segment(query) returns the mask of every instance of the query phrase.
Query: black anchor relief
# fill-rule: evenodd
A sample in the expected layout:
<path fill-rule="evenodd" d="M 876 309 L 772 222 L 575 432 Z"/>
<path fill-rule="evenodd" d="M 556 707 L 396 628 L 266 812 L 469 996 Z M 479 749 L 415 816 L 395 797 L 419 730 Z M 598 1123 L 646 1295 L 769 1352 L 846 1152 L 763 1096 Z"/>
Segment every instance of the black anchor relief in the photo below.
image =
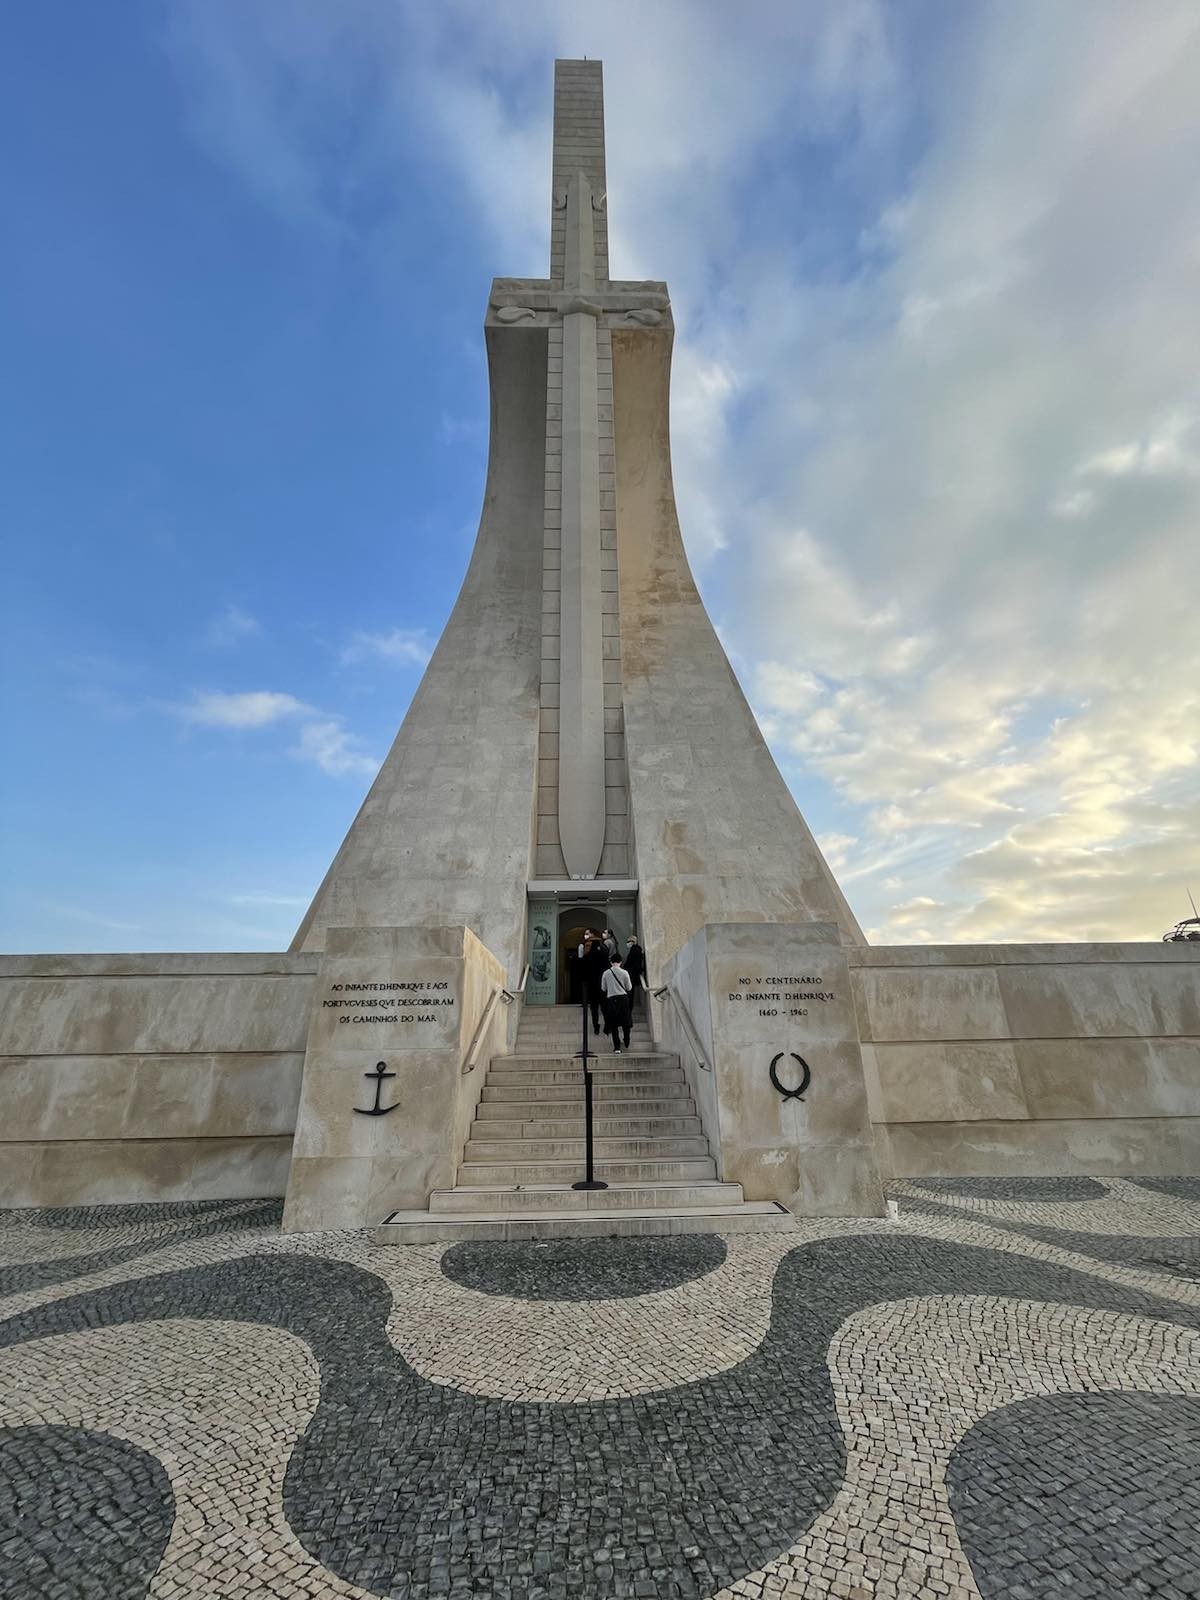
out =
<path fill-rule="evenodd" d="M 705 1597 L 784 1553 L 832 1500 L 844 1474 L 844 1451 L 825 1357 L 830 1341 L 846 1317 L 870 1304 L 922 1294 L 1007 1295 L 1123 1311 L 1198 1327 L 1200 1313 L 1072 1270 L 995 1251 L 914 1236 L 874 1234 L 799 1245 L 775 1273 L 769 1328 L 758 1350 L 728 1370 L 652 1393 L 599 1401 L 542 1404 L 481 1397 L 421 1379 L 393 1348 L 385 1333 L 393 1295 L 379 1277 L 346 1263 L 306 1256 L 259 1255 L 121 1284 L 38 1307 L 0 1325 L 0 1345 L 151 1318 L 231 1318 L 281 1328 L 308 1342 L 322 1374 L 319 1407 L 291 1455 L 283 1491 L 284 1513 L 309 1554 L 343 1579 L 385 1597 L 448 1592 L 449 1572 L 468 1572 L 479 1592 L 516 1593 L 531 1571 L 556 1573 L 579 1600 L 667 1593 Z"/>
<path fill-rule="evenodd" d="M 387 1071 L 385 1061 L 379 1061 L 373 1071 L 363 1075 L 375 1083 L 375 1098 L 373 1106 L 366 1108 L 353 1107 L 356 1114 L 371 1116 L 383 1116 L 398 1108 L 398 1101 L 384 1108 L 381 1103 L 383 1084 L 385 1080 L 395 1078 L 397 1073 Z"/>
<path fill-rule="evenodd" d="M 811 1081 L 811 1070 L 805 1060 L 795 1052 L 790 1052 L 791 1059 L 799 1065 L 802 1075 L 798 1087 L 789 1089 L 781 1081 L 777 1071 L 778 1064 L 783 1059 L 785 1052 L 780 1052 L 772 1060 L 769 1071 L 772 1084 L 784 1099 L 802 1099 Z"/>

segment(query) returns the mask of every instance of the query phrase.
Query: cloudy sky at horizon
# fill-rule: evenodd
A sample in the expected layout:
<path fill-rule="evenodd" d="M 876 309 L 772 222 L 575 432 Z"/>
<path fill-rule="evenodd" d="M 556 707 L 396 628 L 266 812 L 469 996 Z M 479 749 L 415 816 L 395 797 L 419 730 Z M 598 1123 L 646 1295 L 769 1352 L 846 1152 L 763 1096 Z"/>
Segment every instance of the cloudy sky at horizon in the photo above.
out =
<path fill-rule="evenodd" d="M 751 0 L 734 10 L 713 0 L 416 4 L 414 0 L 148 0 L 115 9 L 48 3 L 14 15 L 0 128 L 12 244 L 1 262 L 6 322 L 2 514 L 6 535 L 3 949 L 271 949 L 285 946 L 392 738 L 455 596 L 474 539 L 487 447 L 482 318 L 490 277 L 546 271 L 552 58 L 584 54 L 605 60 L 612 271 L 668 279 L 676 311 L 673 458 L 684 536 L 705 599 L 781 767 L 874 942 L 1156 939 L 1200 893 L 1200 14 L 1192 0 L 943 3 L 939 0 Z"/>

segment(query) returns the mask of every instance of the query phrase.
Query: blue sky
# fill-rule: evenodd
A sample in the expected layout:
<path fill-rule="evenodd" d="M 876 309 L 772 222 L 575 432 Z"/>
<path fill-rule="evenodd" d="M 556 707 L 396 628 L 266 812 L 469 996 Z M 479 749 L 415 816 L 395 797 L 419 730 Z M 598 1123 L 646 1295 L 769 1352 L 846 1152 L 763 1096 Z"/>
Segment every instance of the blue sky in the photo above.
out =
<path fill-rule="evenodd" d="M 1194 6 L 819 4 L 715 3 L 581 5 L 214 0 L 81 8 L 52 1 L 14 13 L 0 99 L 0 151 L 11 243 L 2 256 L 5 729 L 3 947 L 14 951 L 284 947 L 397 728 L 466 567 L 487 454 L 482 318 L 490 276 L 545 271 L 552 57 L 605 58 L 614 272 L 669 279 L 679 328 L 673 399 L 676 478 L 685 535 L 703 592 L 781 765 L 873 939 L 1151 938 L 1186 911 L 1185 882 L 1200 888 L 1196 610 L 1200 509 L 1200 135 L 1194 109 L 1200 30 Z"/>

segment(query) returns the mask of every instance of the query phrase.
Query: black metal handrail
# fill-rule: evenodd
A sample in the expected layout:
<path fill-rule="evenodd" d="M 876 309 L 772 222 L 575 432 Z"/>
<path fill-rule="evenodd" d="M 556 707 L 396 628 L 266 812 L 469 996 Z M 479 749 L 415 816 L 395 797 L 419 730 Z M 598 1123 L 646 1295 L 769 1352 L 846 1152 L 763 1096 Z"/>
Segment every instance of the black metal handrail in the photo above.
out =
<path fill-rule="evenodd" d="M 578 1056 L 583 1065 L 585 1096 L 585 1178 L 572 1185 L 573 1190 L 584 1191 L 605 1190 L 608 1186 L 606 1182 L 595 1179 L 594 1172 L 593 1105 L 593 1082 L 590 1068 L 588 999 L 585 987 L 581 1002 L 582 1030 L 582 1046 Z"/>

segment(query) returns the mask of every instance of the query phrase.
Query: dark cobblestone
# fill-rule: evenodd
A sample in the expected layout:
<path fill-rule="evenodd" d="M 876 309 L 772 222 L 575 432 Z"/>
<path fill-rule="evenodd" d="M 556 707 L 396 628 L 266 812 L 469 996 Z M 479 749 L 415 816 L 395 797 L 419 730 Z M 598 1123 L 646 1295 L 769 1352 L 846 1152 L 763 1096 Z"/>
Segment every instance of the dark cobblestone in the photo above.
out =
<path fill-rule="evenodd" d="M 694 1235 L 675 1238 L 621 1238 L 505 1244 L 466 1243 L 453 1246 L 441 1257 L 442 1272 L 453 1281 L 483 1293 L 536 1300 L 591 1300 L 634 1297 L 661 1291 L 702 1277 L 725 1263 L 726 1243 L 716 1235 Z"/>
<path fill-rule="evenodd" d="M 34 1262 L 0 1265 L 0 1296 L 47 1287 L 128 1262 L 154 1251 L 217 1234 L 276 1227 L 281 1217 L 280 1202 L 269 1200 L 257 1205 L 224 1202 L 178 1209 L 179 1226 L 146 1227 L 137 1238 L 89 1252 Z M 62 1218 L 62 1213 L 38 1212 L 8 1214 L 30 1219 L 28 1226 L 68 1228 L 72 1225 L 60 1219 L 47 1224 L 45 1217 Z M 118 1211 L 149 1211 L 148 1207 L 105 1207 L 91 1209 L 95 1227 L 112 1226 L 111 1213 Z"/>
<path fill-rule="evenodd" d="M 1200 1278 L 1200 1235 L 1141 1236 L 1086 1232 L 1030 1222 L 1018 1222 L 989 1214 L 982 1218 L 988 1226 L 1029 1239 L 1050 1244 L 1106 1263 L 1166 1272 L 1191 1279 Z M 905 1196 L 900 1201 L 902 1214 L 960 1217 L 964 1214 L 949 1205 Z"/>
<path fill-rule="evenodd" d="M 27 1227 L 61 1229 L 75 1231 L 146 1224 L 158 1227 L 173 1223 L 213 1218 L 245 1210 L 248 1205 L 254 1204 L 273 1214 L 275 1222 L 281 1221 L 283 1201 L 267 1199 L 257 1202 L 223 1199 L 206 1201 L 115 1204 L 62 1208 L 31 1208 L 0 1210 L 0 1227 Z"/>
<path fill-rule="evenodd" d="M 0 1324 L 0 1407 L 14 1438 L 71 1438 L 56 1457 L 77 1462 L 114 1431 L 136 1454 L 90 1475 L 103 1489 L 95 1515 L 66 1521 L 43 1596 L 145 1591 L 146 1569 L 161 1557 L 161 1528 L 128 1489 L 138 1455 L 172 1461 L 176 1529 L 153 1591 L 167 1600 L 246 1592 L 296 1600 L 381 1594 L 421 1600 L 648 1597 L 812 1600 L 829 1595 L 923 1600 L 974 1593 L 941 1487 L 956 1445 L 955 1500 L 969 1542 L 990 1503 L 1014 1563 L 984 1594 L 1038 1600 L 1036 1551 L 1069 1543 L 1047 1510 L 1054 1478 L 1034 1428 L 1037 1493 L 1020 1498 L 1021 1429 L 1012 1432 L 1015 1468 L 988 1479 L 971 1454 L 992 1419 L 1029 1398 L 1117 1389 L 1169 1398 L 1200 1393 L 1200 1297 L 1182 1277 L 1154 1295 L 1114 1282 L 1106 1265 L 1080 1270 L 1031 1257 L 1020 1233 L 1066 1242 L 1072 1231 L 1025 1220 L 1085 1217 L 1123 1244 L 1162 1251 L 1177 1241 L 1131 1235 L 1188 1216 L 1186 1199 L 1115 1184 L 1065 1201 L 1061 1185 L 1039 1179 L 1036 1194 L 901 1195 L 911 1223 L 804 1224 L 804 1234 L 378 1251 L 360 1235 L 263 1236 L 255 1205 L 144 1216 L 121 1227 L 104 1211 L 90 1219 L 115 1280 L 81 1292 L 54 1288 Z M 1078 1429 L 1065 1488 L 1075 1522 L 1109 1515 L 1075 1464 L 1091 1446 Z M 137 1571 L 101 1556 L 104 1591 L 70 1586 L 100 1539 L 139 1552 Z M 29 1454 L 9 1460 L 10 1493 L 33 1505 L 45 1472 Z M 1102 1420 L 1095 1435 L 1114 1482 L 1131 1484 L 1122 1437 Z M 1170 1524 L 1141 1528 L 1163 1575 L 1185 1551 Z M 1014 1239 L 1007 1251 L 943 1238 L 948 1226 L 985 1223 Z M 1091 1597 L 1087 1548 L 1063 1566 L 1060 1593 Z M 168 1246 L 182 1266 L 137 1278 L 136 1253 Z M 5 1232 L 9 1253 L 51 1242 L 32 1227 Z M 1146 1562 L 1113 1593 L 1139 1594 Z M 938 1238 L 917 1232 L 925 1215 L 938 1216 Z M 45 1262 L 75 1270 L 79 1256 Z"/>
<path fill-rule="evenodd" d="M 984 1600 L 1008 1600 L 1022 1593 L 1034 1600 L 1113 1600 L 1137 1594 L 1200 1596 L 1200 1399 L 1148 1394 L 1067 1394 L 1021 1401 L 993 1412 L 969 1430 L 951 1457 L 946 1481 L 958 1532 Z"/>
<path fill-rule="evenodd" d="M 71 1427 L 30 1427 L 0 1431 L 0 1595 L 6 1600 L 45 1600 L 49 1596 L 75 1597 L 79 1600 L 137 1600 L 146 1593 L 169 1539 L 174 1513 L 172 1492 L 166 1472 L 152 1455 L 126 1442 Z"/>
<path fill-rule="evenodd" d="M 1200 1203 L 1200 1177 L 1140 1177 L 1129 1180 L 1141 1188 L 1173 1197 Z"/>
<path fill-rule="evenodd" d="M 1055 1201 L 1084 1200 L 1102 1197 L 1107 1192 L 1102 1182 L 1086 1177 L 961 1177 L 917 1179 L 906 1180 L 910 1186 L 931 1194 L 1020 1201 L 1038 1200 Z"/>
<path fill-rule="evenodd" d="M 1197 1327 L 1200 1313 L 1075 1272 L 1003 1253 L 920 1238 L 888 1235 L 826 1240 L 795 1248 L 777 1269 L 769 1333 L 755 1354 L 726 1373 L 659 1393 L 593 1404 L 537 1405 L 492 1401 L 426 1383 L 397 1354 L 383 1333 L 392 1297 L 373 1274 L 319 1257 L 257 1256 L 127 1283 L 42 1306 L 0 1326 L 0 1345 L 58 1333 L 166 1317 L 241 1319 L 286 1329 L 308 1342 L 321 1367 L 321 1405 L 290 1459 L 284 1490 L 286 1517 L 306 1548 L 337 1575 L 378 1594 L 446 1595 L 454 1563 L 463 1562 L 475 1582 L 507 1596 L 537 1588 L 537 1572 L 522 1569 L 540 1555 L 554 1573 L 578 1569 L 573 1594 L 592 1597 L 661 1593 L 660 1568 L 682 1596 L 699 1596 L 781 1555 L 831 1500 L 842 1475 L 844 1452 L 825 1359 L 830 1338 L 846 1318 L 867 1305 L 919 1295 L 1020 1295 L 1047 1302 L 1106 1307 Z M 682 1550 L 701 1550 L 714 1577 L 699 1585 Z"/>

